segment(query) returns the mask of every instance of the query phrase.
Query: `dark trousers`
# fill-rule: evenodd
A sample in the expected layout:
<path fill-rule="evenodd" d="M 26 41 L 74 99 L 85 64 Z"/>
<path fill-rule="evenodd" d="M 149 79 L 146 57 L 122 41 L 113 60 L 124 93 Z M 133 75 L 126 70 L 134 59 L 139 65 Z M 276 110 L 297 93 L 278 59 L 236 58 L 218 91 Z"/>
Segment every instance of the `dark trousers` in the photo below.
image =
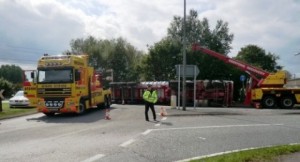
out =
<path fill-rule="evenodd" d="M 148 121 L 149 120 L 148 113 L 150 107 L 153 115 L 153 119 L 156 120 L 156 113 L 154 108 L 154 104 L 152 103 L 148 103 L 148 101 L 145 105 L 145 119 Z"/>

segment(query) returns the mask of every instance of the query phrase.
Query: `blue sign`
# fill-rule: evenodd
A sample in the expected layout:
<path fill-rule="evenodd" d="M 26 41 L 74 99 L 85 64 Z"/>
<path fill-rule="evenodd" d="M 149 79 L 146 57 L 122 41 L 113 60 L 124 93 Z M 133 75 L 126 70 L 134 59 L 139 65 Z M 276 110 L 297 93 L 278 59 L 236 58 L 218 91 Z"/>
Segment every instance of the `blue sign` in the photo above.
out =
<path fill-rule="evenodd" d="M 240 81 L 243 81 L 241 82 L 245 81 L 246 78 L 245 75 L 241 75 L 240 77 Z"/>

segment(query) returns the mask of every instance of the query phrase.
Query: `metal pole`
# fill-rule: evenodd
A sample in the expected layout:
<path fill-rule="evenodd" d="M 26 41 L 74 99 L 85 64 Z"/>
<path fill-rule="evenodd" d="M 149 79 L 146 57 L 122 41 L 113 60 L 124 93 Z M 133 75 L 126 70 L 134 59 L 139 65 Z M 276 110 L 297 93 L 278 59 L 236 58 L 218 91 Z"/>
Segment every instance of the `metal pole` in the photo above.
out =
<path fill-rule="evenodd" d="M 184 0 L 184 12 L 183 29 L 183 79 L 182 83 L 183 81 L 182 97 L 182 106 L 184 112 L 186 109 L 186 75 L 185 77 L 186 71 L 185 73 L 186 67 L 186 0 Z"/>
<path fill-rule="evenodd" d="M 111 69 L 111 75 L 112 79 L 111 77 L 112 83 L 114 80 L 114 76 L 113 69 Z"/>
<path fill-rule="evenodd" d="M 196 67 L 194 64 L 194 110 L 196 106 Z"/>
<path fill-rule="evenodd" d="M 177 92 L 178 96 L 177 94 L 178 98 L 177 109 L 180 109 L 180 78 L 181 72 L 180 74 L 181 68 L 180 70 L 181 65 L 177 65 L 179 66 L 178 70 L 179 68 L 179 72 L 178 83 L 178 94 Z"/>

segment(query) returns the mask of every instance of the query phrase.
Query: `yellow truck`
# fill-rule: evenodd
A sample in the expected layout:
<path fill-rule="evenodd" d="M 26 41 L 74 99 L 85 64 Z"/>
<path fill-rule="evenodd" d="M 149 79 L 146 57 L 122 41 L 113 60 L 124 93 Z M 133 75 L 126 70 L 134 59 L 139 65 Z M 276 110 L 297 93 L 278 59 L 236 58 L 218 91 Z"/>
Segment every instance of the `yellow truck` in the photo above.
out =
<path fill-rule="evenodd" d="M 23 84 L 24 96 L 29 100 L 29 104 L 28 107 L 36 107 L 37 102 L 36 89 L 36 85 L 34 79 L 34 73 L 37 71 L 35 70 L 23 70 L 23 75 L 22 80 L 23 78 Z"/>
<path fill-rule="evenodd" d="M 285 71 L 279 71 L 275 73 L 271 73 L 250 65 L 238 60 L 233 59 L 221 54 L 211 50 L 202 47 L 198 44 L 194 44 L 192 48 L 193 51 L 199 51 L 203 53 L 211 56 L 223 61 L 224 62 L 232 65 L 249 74 L 250 75 L 250 79 L 247 85 L 246 92 L 246 96 L 244 104 L 247 105 L 251 104 L 258 108 L 262 107 L 267 108 L 272 108 L 278 106 L 281 108 L 292 108 L 296 104 L 300 104 L 300 88 L 293 88 L 285 87 L 287 80 L 287 76 Z"/>
<path fill-rule="evenodd" d="M 105 89 L 103 86 L 102 75 L 96 72 L 95 69 L 88 64 L 88 55 L 74 55 L 70 54 L 51 56 L 46 54 L 38 60 L 36 76 L 32 75 L 36 79 L 35 84 L 36 90 L 28 91 L 32 93 L 36 93 L 36 106 L 38 111 L 43 113 L 48 116 L 52 116 L 56 113 L 74 113 L 81 114 L 90 108 L 109 107 L 111 103 L 111 92 L 109 88 Z"/>

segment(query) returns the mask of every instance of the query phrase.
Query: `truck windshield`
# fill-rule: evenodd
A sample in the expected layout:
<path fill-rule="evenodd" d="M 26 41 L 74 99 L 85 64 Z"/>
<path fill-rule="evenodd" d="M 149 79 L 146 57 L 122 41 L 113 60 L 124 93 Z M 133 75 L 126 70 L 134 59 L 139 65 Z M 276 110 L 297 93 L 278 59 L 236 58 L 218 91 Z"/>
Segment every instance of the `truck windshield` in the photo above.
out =
<path fill-rule="evenodd" d="M 69 83 L 73 82 L 73 73 L 72 69 L 49 69 L 41 70 L 41 68 L 38 72 L 38 83 Z"/>

